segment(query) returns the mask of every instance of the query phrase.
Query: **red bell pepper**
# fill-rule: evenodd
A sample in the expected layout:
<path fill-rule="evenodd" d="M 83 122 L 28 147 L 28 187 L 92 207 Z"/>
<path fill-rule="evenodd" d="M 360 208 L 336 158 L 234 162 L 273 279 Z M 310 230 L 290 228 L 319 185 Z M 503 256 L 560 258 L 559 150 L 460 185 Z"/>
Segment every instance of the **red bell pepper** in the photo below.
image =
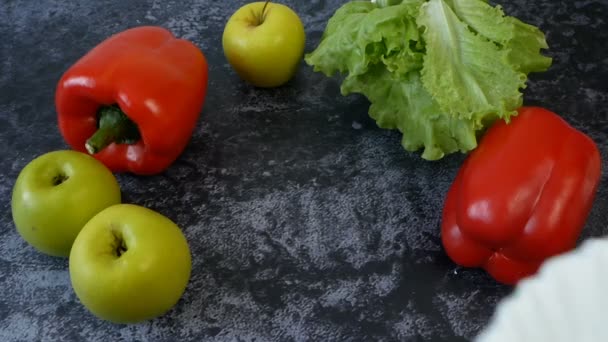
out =
<path fill-rule="evenodd" d="M 142 175 L 156 174 L 163 171 L 178 158 L 188 143 L 201 113 L 207 91 L 208 75 L 207 61 L 201 50 L 191 42 L 177 38 L 164 28 L 152 26 L 141 26 L 120 32 L 106 39 L 83 56 L 63 74 L 57 86 L 55 99 L 59 128 L 64 139 L 73 149 L 90 153 L 114 172 L 129 172 Z"/>
<path fill-rule="evenodd" d="M 442 243 L 447 254 L 455 263 L 465 267 L 482 267 L 498 282 L 513 285 L 520 280 L 537 272 L 539 267 L 546 259 L 574 248 L 592 207 L 601 174 L 601 158 L 597 147 L 590 137 L 572 127 L 556 114 L 545 109 L 534 107 L 523 107 L 510 123 L 500 120 L 491 127 L 481 139 L 478 147 L 467 156 L 447 194 L 444 206 L 441 229 Z"/>

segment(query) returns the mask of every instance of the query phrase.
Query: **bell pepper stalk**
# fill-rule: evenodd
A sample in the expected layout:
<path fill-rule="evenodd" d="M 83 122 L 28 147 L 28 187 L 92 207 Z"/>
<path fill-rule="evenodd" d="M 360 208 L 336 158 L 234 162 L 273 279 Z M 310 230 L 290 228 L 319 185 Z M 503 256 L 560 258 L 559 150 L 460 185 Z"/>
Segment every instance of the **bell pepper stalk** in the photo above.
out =
<path fill-rule="evenodd" d="M 141 175 L 157 174 L 168 168 L 181 154 L 189 142 L 202 111 L 206 96 L 208 81 L 208 64 L 203 52 L 190 41 L 177 38 L 165 28 L 154 26 L 138 26 L 112 35 L 85 54 L 63 74 L 57 85 L 55 99 L 59 130 L 66 142 L 72 149 L 91 154 L 114 172 L 129 172 Z"/>
<path fill-rule="evenodd" d="M 493 124 L 483 136 L 477 148 L 466 157 L 447 193 L 444 204 L 441 227 L 441 239 L 445 252 L 455 263 L 464 267 L 482 268 L 499 283 L 514 285 L 524 278 L 535 274 L 546 259 L 575 248 L 593 204 L 601 174 L 601 158 L 597 146 L 589 136 L 574 128 L 558 115 L 548 110 L 537 107 L 522 107 L 509 123 L 500 120 Z"/>

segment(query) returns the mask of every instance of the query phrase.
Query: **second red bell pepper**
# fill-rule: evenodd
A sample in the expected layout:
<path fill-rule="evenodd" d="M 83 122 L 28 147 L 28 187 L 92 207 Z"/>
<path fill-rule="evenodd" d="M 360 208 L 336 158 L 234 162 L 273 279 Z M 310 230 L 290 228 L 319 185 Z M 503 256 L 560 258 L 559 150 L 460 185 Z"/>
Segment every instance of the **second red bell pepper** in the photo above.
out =
<path fill-rule="evenodd" d="M 478 147 L 467 156 L 447 194 L 444 207 L 441 231 L 442 243 L 449 257 L 456 263 L 465 267 L 482 267 L 500 283 L 515 284 L 520 280 L 535 273 L 545 259 L 574 248 L 592 207 L 601 174 L 601 160 L 599 150 L 591 138 L 571 126 L 556 114 L 542 108 L 524 107 L 508 124 L 501 120 L 492 126 L 481 140 Z"/>
<path fill-rule="evenodd" d="M 153 26 L 142 26 L 125 30 L 110 37 L 92 49 L 67 70 L 58 83 L 55 96 L 59 128 L 66 142 L 75 150 L 90 153 L 114 172 L 128 172 L 144 175 L 159 173 L 167 168 L 184 150 L 190 139 L 201 113 L 207 91 L 208 75 L 207 61 L 201 50 L 190 41 L 176 38 L 166 29 Z"/>

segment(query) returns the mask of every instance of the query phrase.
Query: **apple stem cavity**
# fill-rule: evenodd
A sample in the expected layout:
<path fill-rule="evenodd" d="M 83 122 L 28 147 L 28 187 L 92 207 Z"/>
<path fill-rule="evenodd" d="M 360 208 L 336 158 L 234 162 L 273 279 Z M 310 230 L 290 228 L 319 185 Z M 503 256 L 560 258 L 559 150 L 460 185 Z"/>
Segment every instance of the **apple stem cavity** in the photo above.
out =
<path fill-rule="evenodd" d="M 107 146 L 113 143 L 133 144 L 141 138 L 139 130 L 136 124 L 115 104 L 110 106 L 104 106 L 99 109 L 97 113 L 97 130 L 86 142 L 85 147 L 90 154 L 96 154 Z"/>
<path fill-rule="evenodd" d="M 121 257 L 128 249 L 124 240 L 122 236 L 118 231 L 112 229 L 112 233 L 114 237 L 114 248 L 113 252 L 116 257 Z"/>
<path fill-rule="evenodd" d="M 58 186 L 70 178 L 66 175 L 64 174 L 60 174 L 53 177 L 52 181 L 52 185 L 54 186 Z"/>

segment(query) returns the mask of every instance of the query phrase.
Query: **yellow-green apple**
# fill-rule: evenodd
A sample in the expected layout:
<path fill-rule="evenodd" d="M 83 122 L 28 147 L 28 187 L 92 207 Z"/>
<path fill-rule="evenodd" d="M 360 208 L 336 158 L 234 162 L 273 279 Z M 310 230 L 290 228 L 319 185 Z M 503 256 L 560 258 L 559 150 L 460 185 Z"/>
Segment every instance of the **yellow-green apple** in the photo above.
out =
<path fill-rule="evenodd" d="M 93 217 L 83 228 L 73 244 L 69 259 L 69 272 L 73 289 L 80 301 L 92 314 L 101 319 L 116 323 L 134 323 L 152 319 L 162 315 L 175 306 L 185 291 L 191 272 L 191 255 L 187 240 L 179 227 L 171 219 L 156 211 L 139 205 L 123 203 L 108 207 Z"/>
<path fill-rule="evenodd" d="M 74 240 L 87 221 L 99 212 L 107 207 L 121 202 L 121 192 L 118 182 L 110 170 L 95 158 L 84 153 L 70 150 L 59 150 L 42 154 L 31 161 L 20 171 L 13 188 L 11 205 L 13 221 L 18 232 L 24 240 L 40 252 L 53 256 L 68 257 Z"/>
<path fill-rule="evenodd" d="M 258 87 L 270 88 L 279 86 L 284 84 L 294 76 L 302 58 L 305 46 L 305 32 L 302 22 L 296 12 L 287 6 L 282 4 L 261 1 L 249 3 L 241 7 L 230 17 L 225 26 L 222 39 L 224 53 L 229 63 L 240 77 L 246 81 Z"/>

